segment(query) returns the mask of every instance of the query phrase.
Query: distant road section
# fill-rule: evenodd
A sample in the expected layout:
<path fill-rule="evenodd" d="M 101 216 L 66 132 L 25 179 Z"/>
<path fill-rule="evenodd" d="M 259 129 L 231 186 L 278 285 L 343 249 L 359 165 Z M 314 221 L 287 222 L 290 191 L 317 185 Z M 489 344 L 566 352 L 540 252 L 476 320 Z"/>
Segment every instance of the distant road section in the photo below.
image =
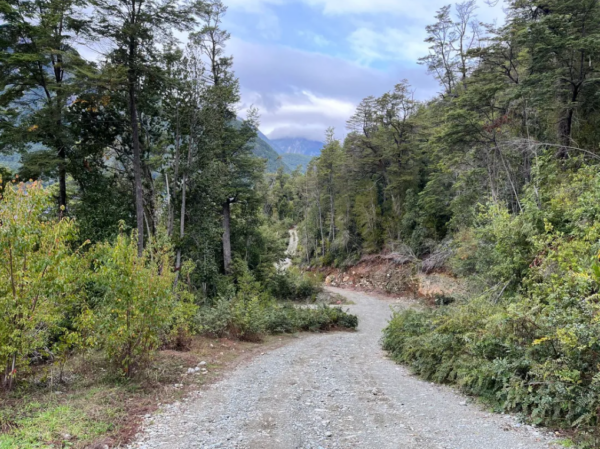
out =
<path fill-rule="evenodd" d="M 292 257 L 296 255 L 298 244 L 298 235 L 297 230 L 294 228 L 289 230 L 290 239 L 289 241 L 288 248 L 285 253 L 288 257 L 276 264 L 278 271 L 286 271 L 291 267 L 292 263 Z"/>

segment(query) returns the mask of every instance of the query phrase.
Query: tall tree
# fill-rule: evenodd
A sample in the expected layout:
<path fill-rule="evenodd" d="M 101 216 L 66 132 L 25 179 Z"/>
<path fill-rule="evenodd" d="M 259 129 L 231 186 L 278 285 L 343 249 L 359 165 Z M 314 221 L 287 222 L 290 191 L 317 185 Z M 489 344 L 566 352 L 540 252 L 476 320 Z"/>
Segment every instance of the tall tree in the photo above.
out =
<path fill-rule="evenodd" d="M 207 143 L 205 148 L 206 154 L 211 160 L 207 171 L 213 175 L 214 186 L 218 186 L 217 202 L 220 206 L 222 219 L 222 243 L 223 269 L 226 274 L 231 273 L 232 261 L 231 228 L 231 208 L 234 203 L 248 200 L 248 195 L 252 196 L 254 187 L 264 170 L 264 163 L 253 156 L 251 142 L 256 136 L 256 116 L 251 112 L 247 120 L 239 122 L 236 115 L 235 107 L 239 100 L 239 83 L 232 70 L 233 59 L 225 55 L 225 46 L 231 35 L 221 28 L 223 16 L 227 10 L 221 1 L 212 1 L 202 14 L 203 28 L 197 33 L 191 35 L 191 43 L 199 48 L 208 61 L 208 76 L 211 86 L 207 89 L 204 113 Z"/>
<path fill-rule="evenodd" d="M 592 100 L 600 84 L 598 60 L 600 56 L 600 3 L 596 0 L 550 0 L 543 2 L 531 0 L 512 0 L 511 7 L 513 16 L 511 21 L 521 29 L 520 35 L 523 45 L 528 49 L 531 60 L 529 69 L 531 74 L 525 84 L 536 93 L 533 96 L 541 107 L 555 106 L 558 139 L 562 146 L 558 156 L 565 157 L 568 153 L 568 147 L 578 145 L 573 140 L 573 126 L 577 112 L 586 101 Z"/>
<path fill-rule="evenodd" d="M 0 51 L 0 143 L 4 151 L 10 152 L 31 150 L 33 145 L 41 145 L 42 152 L 37 152 L 33 157 L 25 158 L 29 165 L 26 169 L 32 176 L 57 172 L 59 184 L 58 202 L 60 215 L 66 214 L 67 198 L 67 189 L 66 185 L 68 157 L 73 141 L 65 115 L 73 97 L 82 90 L 81 81 L 89 66 L 80 56 L 76 49 L 78 39 L 87 29 L 89 22 L 84 10 L 86 3 L 82 0 L 28 0 L 24 1 L 0 0 Z"/>
<path fill-rule="evenodd" d="M 184 4 L 177 0 L 92 0 L 95 10 L 96 17 L 94 29 L 100 38 L 111 42 L 113 47 L 110 57 L 110 63 L 115 65 L 120 75 L 127 95 L 128 113 L 131 132 L 131 145 L 135 192 L 136 218 L 138 237 L 138 254 L 142 254 L 144 246 L 144 202 L 142 144 L 140 136 L 139 95 L 141 89 L 154 77 L 160 76 L 161 48 L 175 43 L 174 31 L 190 31 L 196 23 L 196 17 L 205 7 L 204 3 L 200 0 Z"/>

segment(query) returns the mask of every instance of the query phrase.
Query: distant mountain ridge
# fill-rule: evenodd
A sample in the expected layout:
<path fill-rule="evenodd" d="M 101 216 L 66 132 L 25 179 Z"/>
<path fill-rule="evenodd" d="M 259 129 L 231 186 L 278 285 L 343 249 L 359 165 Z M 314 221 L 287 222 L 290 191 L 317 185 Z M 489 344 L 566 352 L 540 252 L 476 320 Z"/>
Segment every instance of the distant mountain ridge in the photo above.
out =
<path fill-rule="evenodd" d="M 266 158 L 268 162 L 267 171 L 272 172 L 276 171 L 281 165 L 288 174 L 289 173 L 299 167 L 301 172 L 305 173 L 309 162 L 312 158 L 320 155 L 321 150 L 324 145 L 322 142 L 310 140 L 305 138 L 292 138 L 270 139 L 258 130 L 257 143 L 254 151 L 257 156 Z M 273 153 L 278 154 L 277 158 L 273 157 Z"/>
<path fill-rule="evenodd" d="M 281 167 L 286 173 L 290 173 L 301 165 L 301 171 L 305 172 L 308 164 L 313 156 L 318 156 L 323 145 L 321 142 L 313 141 L 302 138 L 288 138 L 271 140 L 258 130 L 258 134 L 253 144 L 253 153 L 258 157 L 266 159 L 267 163 L 267 172 L 274 173 Z M 0 165 L 7 167 L 13 172 L 17 172 L 21 165 L 20 160 L 22 155 L 18 154 L 0 154 Z"/>
<path fill-rule="evenodd" d="M 315 156 L 319 156 L 324 144 L 323 142 L 311 140 L 304 138 L 281 138 L 279 139 L 269 139 L 269 142 L 274 149 L 280 154 L 299 154 L 313 157 Z"/>
<path fill-rule="evenodd" d="M 275 173 L 281 166 L 286 173 L 293 171 L 286 164 L 282 158 L 273 148 L 263 134 L 259 132 L 253 143 L 253 152 L 255 156 L 267 160 L 266 172 L 271 173 Z"/>
<path fill-rule="evenodd" d="M 306 173 L 307 166 L 312 159 L 312 157 L 307 155 L 301 154 L 297 154 L 287 153 L 280 156 L 283 162 L 292 170 L 294 170 L 299 167 L 302 173 Z"/>

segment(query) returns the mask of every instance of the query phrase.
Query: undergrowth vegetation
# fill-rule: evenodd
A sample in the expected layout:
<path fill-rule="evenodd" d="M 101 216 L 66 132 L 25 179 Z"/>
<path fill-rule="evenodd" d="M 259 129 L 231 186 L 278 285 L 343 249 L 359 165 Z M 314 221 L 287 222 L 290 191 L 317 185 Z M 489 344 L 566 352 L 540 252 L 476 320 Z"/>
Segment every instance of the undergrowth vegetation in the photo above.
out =
<path fill-rule="evenodd" d="M 49 362 L 63 363 L 67 357 L 77 352 L 101 351 L 115 372 L 131 378 L 149 362 L 157 349 L 167 346 L 185 347 L 184 341 L 192 332 L 259 342 L 267 334 L 307 330 L 317 331 L 340 327 L 356 328 L 356 318 L 340 310 L 326 307 L 313 308 L 281 303 L 277 299 L 312 299 L 320 290 L 318 283 L 296 271 L 292 273 L 278 272 L 274 266 L 266 282 L 258 282 L 245 261 L 236 258 L 229 282 L 222 282 L 221 292 L 214 297 L 195 295 L 187 281 L 194 268 L 190 261 L 174 271 L 174 252 L 168 239 L 158 231 L 139 257 L 136 235 L 121 231 L 112 242 L 77 245 L 77 227 L 73 220 L 57 218 L 48 212 L 51 203 L 50 192 L 37 183 L 29 184 L 11 184 L 5 188 L 0 205 L 0 249 L 7 262 L 5 275 L 0 278 L 0 363 L 4 367 L 3 388 L 11 391 L 18 378 L 26 377 L 29 365 Z"/>
<path fill-rule="evenodd" d="M 0 199 L 0 251 L 5 262 L 0 280 L 0 362 L 3 366 L 0 417 L 0 449 L 38 447 L 86 447 L 110 435 L 117 435 L 125 441 L 133 435 L 137 410 L 134 402 L 140 397 L 149 408 L 154 407 L 159 390 L 179 386 L 201 337 L 222 346 L 219 339 L 226 337 L 227 342 L 261 342 L 270 335 L 309 331 L 314 332 L 356 328 L 358 319 L 339 308 L 312 305 L 320 287 L 317 281 L 298 272 L 279 272 L 273 263 L 253 272 L 245 260 L 235 258 L 231 275 L 221 277 L 218 295 L 209 296 L 189 284 L 195 268 L 190 260 L 175 269 L 176 255 L 168 238 L 159 229 L 139 256 L 136 234 L 121 223 L 121 231 L 113 240 L 96 243 L 85 242 L 81 246 L 77 221 L 58 217 L 51 211 L 51 191 L 38 183 L 15 183 L 5 186 Z M 132 404 L 121 404 L 119 397 L 128 397 Z M 177 397 L 175 393 L 166 395 L 166 401 Z M 176 351 L 184 354 L 179 364 Z"/>
<path fill-rule="evenodd" d="M 289 295 L 272 296 L 273 290 L 265 292 L 261 283 L 256 281 L 253 275 L 241 261 L 237 261 L 235 271 L 238 284 L 237 292 L 230 297 L 220 296 L 211 304 L 200 308 L 196 321 L 199 332 L 211 336 L 221 337 L 226 336 L 251 341 L 260 341 L 265 335 L 306 331 L 317 332 L 340 328 L 355 329 L 358 323 L 357 317 L 344 312 L 341 308 L 334 308 L 323 305 L 319 306 L 306 305 L 302 306 L 295 303 L 276 301 L 275 298 L 312 300 L 321 289 L 314 279 L 302 275 L 298 272 L 277 272 L 272 282 L 280 288 L 285 285 Z M 281 293 L 281 289 L 274 291 Z"/>
<path fill-rule="evenodd" d="M 583 167 L 576 171 L 554 176 L 558 168 L 550 163 L 542 170 L 546 182 L 541 190 L 529 189 L 523 201 L 523 213 L 513 214 L 495 204 L 482 209 L 474 226 L 457 239 L 453 264 L 456 271 L 470 277 L 472 290 L 481 292 L 467 300 L 459 301 L 451 305 L 424 311 L 407 311 L 395 314 L 384 334 L 384 346 L 397 361 L 407 363 L 420 375 L 438 382 L 456 383 L 468 392 L 482 397 L 500 409 L 525 413 L 535 423 L 577 430 L 580 443 L 595 448 L 600 442 L 599 426 L 600 394 L 600 207 L 600 176 L 594 167 Z"/>

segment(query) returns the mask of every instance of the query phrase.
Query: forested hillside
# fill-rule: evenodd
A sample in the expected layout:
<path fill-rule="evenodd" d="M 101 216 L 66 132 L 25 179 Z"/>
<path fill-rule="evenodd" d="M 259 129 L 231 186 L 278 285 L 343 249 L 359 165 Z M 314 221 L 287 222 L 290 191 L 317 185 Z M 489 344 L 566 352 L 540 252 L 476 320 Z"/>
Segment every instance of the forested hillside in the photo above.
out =
<path fill-rule="evenodd" d="M 474 0 L 440 9 L 427 28 L 429 53 L 419 60 L 439 82 L 440 96 L 426 102 L 415 101 L 410 81 L 401 81 L 382 96 L 364 98 L 348 123 L 349 134 L 342 143 L 330 136 L 320 156 L 310 164 L 306 177 L 292 178 L 302 257 L 307 265 L 350 266 L 364 254 L 396 251 L 408 261 L 421 259 L 428 270 L 447 270 L 469 281 L 469 298 L 453 298 L 454 304 L 431 311 L 397 314 L 387 331 L 384 345 L 398 360 L 408 363 L 421 375 L 440 382 L 452 382 L 491 401 L 497 408 L 527 412 L 536 423 L 577 428 L 586 444 L 597 445 L 599 394 L 598 293 L 600 289 L 598 206 L 600 199 L 600 3 L 596 0 L 515 0 L 507 2 L 508 22 L 500 27 L 478 23 Z"/>
<path fill-rule="evenodd" d="M 282 161 L 289 167 L 294 170 L 297 168 L 300 168 L 301 172 L 305 173 L 308 166 L 313 157 L 301 154 L 286 153 L 288 154 L 282 154 L 281 157 Z"/>
<path fill-rule="evenodd" d="M 313 157 L 319 155 L 322 148 L 324 146 L 323 142 L 316 141 L 303 138 L 281 138 L 270 140 L 271 145 L 281 154 L 293 154 L 304 155 Z"/>

